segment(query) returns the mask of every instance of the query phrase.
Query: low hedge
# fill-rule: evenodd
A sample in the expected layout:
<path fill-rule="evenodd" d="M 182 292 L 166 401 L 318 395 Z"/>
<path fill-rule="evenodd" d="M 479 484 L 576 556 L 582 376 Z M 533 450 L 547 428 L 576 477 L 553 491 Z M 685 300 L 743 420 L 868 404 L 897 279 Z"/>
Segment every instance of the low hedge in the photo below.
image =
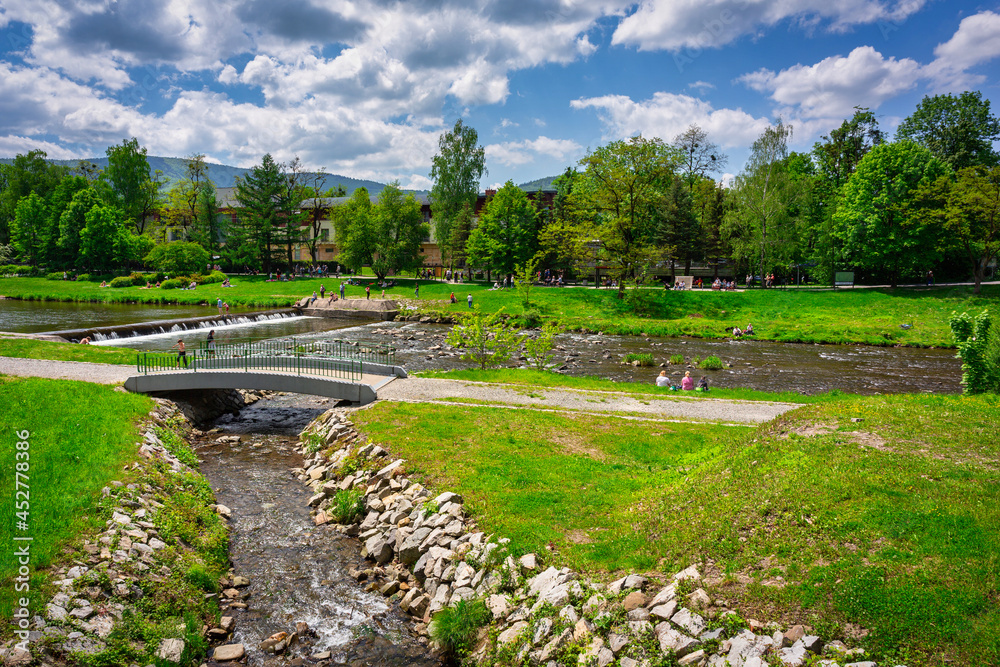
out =
<path fill-rule="evenodd" d="M 161 289 L 176 289 L 185 288 L 190 282 L 190 280 L 185 278 L 176 278 L 162 281 L 160 285 Z"/>

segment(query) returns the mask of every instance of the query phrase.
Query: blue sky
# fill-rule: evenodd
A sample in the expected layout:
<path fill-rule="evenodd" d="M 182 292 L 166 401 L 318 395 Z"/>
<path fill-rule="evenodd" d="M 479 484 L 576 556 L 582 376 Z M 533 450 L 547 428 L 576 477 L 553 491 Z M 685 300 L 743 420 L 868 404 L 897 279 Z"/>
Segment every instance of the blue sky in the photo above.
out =
<path fill-rule="evenodd" d="M 53 158 L 70 159 L 102 155 L 107 147 L 134 135 L 155 156 L 207 155 L 209 161 L 248 167 L 268 152 L 284 162 L 298 156 L 306 167 L 425 189 L 439 135 L 459 118 L 476 129 L 488 155 L 483 187 L 558 174 L 600 144 L 639 133 L 671 141 L 693 123 L 699 125 L 730 159 L 717 178 L 740 172 L 752 141 L 779 117 L 794 127 L 793 149 L 806 150 L 860 106 L 871 107 L 888 133 L 927 95 L 977 90 L 994 103 L 999 100 L 1000 8 L 997 4 L 935 0 L 689 0 L 622 2 L 611 0 L 314 0 L 285 3 L 274 0 L 8 0 L 0 4 L 0 157 L 40 149 Z"/>

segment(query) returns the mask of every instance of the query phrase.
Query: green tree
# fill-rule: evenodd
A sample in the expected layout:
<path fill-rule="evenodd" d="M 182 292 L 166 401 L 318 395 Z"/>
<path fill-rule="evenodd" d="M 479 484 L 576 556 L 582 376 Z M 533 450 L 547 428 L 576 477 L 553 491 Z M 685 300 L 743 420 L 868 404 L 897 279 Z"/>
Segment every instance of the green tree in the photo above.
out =
<path fill-rule="evenodd" d="M 992 145 L 1000 138 L 1000 121 L 991 112 L 989 99 L 983 99 L 979 91 L 966 91 L 957 96 L 949 94 L 930 96 L 925 96 L 915 111 L 898 126 L 896 136 L 897 141 L 911 140 L 929 149 L 933 155 L 956 170 L 971 166 L 995 166 L 1000 164 L 1000 156 Z"/>
<path fill-rule="evenodd" d="M 177 180 L 168 192 L 163 238 L 166 243 L 170 237 L 169 230 L 179 231 L 179 236 L 185 240 L 194 240 L 194 236 L 200 236 L 199 243 L 208 239 L 204 227 L 204 219 L 202 215 L 203 191 L 206 184 L 211 182 L 209 175 L 209 168 L 204 155 L 196 154 L 189 157 L 185 163 L 185 178 Z M 201 230 L 194 229 L 201 224 Z"/>
<path fill-rule="evenodd" d="M 76 194 L 81 191 L 89 188 L 89 183 L 84 176 L 66 176 L 59 184 L 48 198 L 48 214 L 42 259 L 50 268 L 67 268 L 72 266 L 73 256 L 64 256 L 60 246 L 61 233 L 60 222 L 63 213 L 67 210 Z"/>
<path fill-rule="evenodd" d="M 286 180 L 279 165 L 270 154 L 265 154 L 260 164 L 253 167 L 237 181 L 235 197 L 240 206 L 235 232 L 226 243 L 231 263 L 252 268 L 260 267 L 264 273 L 271 273 L 273 266 L 273 256 L 279 225 L 282 221 L 281 214 L 286 208 L 287 187 Z"/>
<path fill-rule="evenodd" d="M 996 335 L 995 331 L 991 333 L 991 319 L 987 309 L 973 319 L 965 312 L 959 315 L 952 313 L 949 323 L 958 349 L 958 357 L 962 359 L 962 367 L 963 373 L 962 382 L 965 394 L 977 394 L 1000 390 L 1000 369 L 992 364 L 989 353 L 991 335 Z"/>
<path fill-rule="evenodd" d="M 702 254 L 706 261 L 714 267 L 714 277 L 718 277 L 719 268 L 732 254 L 723 232 L 723 227 L 726 213 L 728 206 L 726 196 L 727 190 L 723 186 L 708 179 L 703 179 L 696 184 L 693 193 L 694 207 L 698 214 Z"/>
<path fill-rule="evenodd" d="M 855 115 L 849 120 L 844 120 L 840 127 L 823 136 L 821 142 L 814 143 L 813 154 L 817 163 L 820 175 L 831 184 L 831 190 L 836 192 L 843 186 L 854 172 L 862 158 L 874 147 L 884 142 L 885 138 L 883 133 L 879 128 L 877 118 L 868 108 L 855 107 Z"/>
<path fill-rule="evenodd" d="M 191 242 L 176 241 L 155 246 L 143 259 L 144 262 L 158 270 L 163 272 L 172 277 L 207 273 L 206 268 L 210 260 L 210 255 L 201 245 Z"/>
<path fill-rule="evenodd" d="M 680 156 L 679 170 L 683 175 L 690 189 L 694 188 L 695 183 L 711 174 L 720 172 L 728 163 L 728 158 L 717 145 L 709 140 L 708 133 L 696 124 L 692 124 L 682 133 L 676 136 L 672 145 Z"/>
<path fill-rule="evenodd" d="M 454 270 L 454 257 L 465 249 L 455 244 L 461 242 L 462 235 L 453 236 L 453 228 L 458 217 L 466 205 L 472 210 L 475 206 L 481 178 L 487 173 L 485 166 L 485 149 L 478 144 L 478 135 L 475 129 L 466 125 L 459 118 L 450 132 L 443 133 L 439 138 L 439 153 L 432 158 L 431 178 L 434 182 L 430 196 L 435 238 L 442 252 L 442 257 Z"/>
<path fill-rule="evenodd" d="M 692 187 L 679 177 L 674 177 L 669 180 L 669 185 L 660 202 L 660 209 L 656 239 L 662 250 L 667 251 L 671 265 L 671 274 L 675 275 L 674 264 L 677 259 L 683 260 L 685 264 L 684 275 L 689 274 L 692 260 L 701 254 L 701 235 L 693 204 Z"/>
<path fill-rule="evenodd" d="M 550 354 L 554 346 L 556 335 L 563 333 L 563 328 L 551 322 L 546 322 L 536 337 L 526 335 L 523 340 L 527 361 L 538 370 L 547 370 L 553 365 L 552 360 L 554 355 Z"/>
<path fill-rule="evenodd" d="M 371 268 L 381 282 L 388 274 L 417 269 L 424 263 L 420 251 L 422 241 L 429 232 L 429 228 L 423 221 L 420 203 L 411 195 L 404 195 L 397 180 L 386 186 L 380 193 L 373 211 L 373 224 L 370 228 L 375 236 L 371 245 L 374 248 Z"/>
<path fill-rule="evenodd" d="M 137 139 L 133 137 L 107 149 L 108 166 L 102 171 L 101 178 L 110 185 L 111 198 L 109 202 L 122 211 L 127 221 L 132 224 L 137 234 L 144 233 L 148 217 L 159 205 L 159 179 L 152 177 L 145 147 L 140 147 Z"/>
<path fill-rule="evenodd" d="M 45 239 L 47 228 L 48 214 L 44 200 L 33 192 L 21 199 L 15 210 L 15 216 L 11 228 L 12 244 L 22 259 L 32 266 L 36 266 L 45 245 Z"/>
<path fill-rule="evenodd" d="M 508 322 L 503 316 L 503 308 L 491 314 L 482 313 L 476 305 L 474 312 L 463 316 L 460 324 L 454 326 L 449 333 L 447 339 L 448 344 L 463 351 L 461 359 L 471 361 L 483 369 L 499 366 L 508 360 L 519 348 L 521 342 L 517 328 Z"/>
<path fill-rule="evenodd" d="M 59 224 L 59 251 L 65 268 L 82 268 L 80 253 L 81 234 L 86 224 L 86 215 L 95 207 L 101 205 L 100 199 L 94 188 L 88 187 L 76 192 L 73 196 L 70 203 L 60 217 Z"/>
<path fill-rule="evenodd" d="M 470 234 L 467 250 L 469 260 L 473 265 L 495 271 L 504 276 L 513 275 L 516 265 L 524 262 L 534 254 L 537 242 L 537 210 L 525 192 L 508 180 L 505 185 L 486 203 L 477 226 Z"/>
<path fill-rule="evenodd" d="M 836 238 L 842 243 L 848 260 L 853 266 L 875 272 L 884 272 L 894 288 L 902 277 L 927 267 L 941 247 L 932 237 L 936 229 L 919 216 L 910 215 L 911 205 L 917 188 L 929 183 L 948 172 L 948 167 L 925 148 L 910 141 L 882 144 L 874 148 L 860 162 L 855 173 L 843 189 L 843 200 L 834 217 Z"/>
<path fill-rule="evenodd" d="M 793 129 L 779 120 L 777 125 L 767 128 L 752 146 L 751 154 L 743 171 L 734 181 L 731 196 L 732 208 L 727 212 L 726 232 L 733 249 L 734 259 L 764 276 L 789 259 L 794 232 L 789 211 L 798 194 L 788 170 L 786 161 L 788 157 L 787 145 Z"/>
<path fill-rule="evenodd" d="M 571 205 L 581 211 L 588 209 L 593 212 L 593 217 L 581 214 L 582 232 L 590 242 L 597 262 L 606 266 L 612 277 L 618 281 L 618 297 L 623 299 L 626 280 L 639 281 L 653 265 L 661 260 L 663 253 L 655 242 L 656 214 L 664 191 L 681 159 L 676 149 L 667 145 L 660 138 L 648 139 L 638 136 L 625 141 L 616 141 L 597 149 L 582 159 L 586 183 L 574 189 Z"/>
<path fill-rule="evenodd" d="M 354 270 L 359 270 L 366 265 L 370 265 L 375 252 L 374 215 L 373 206 L 367 189 L 361 187 L 354 191 L 348 201 L 334 208 L 332 212 L 338 249 L 338 262 Z"/>
<path fill-rule="evenodd" d="M 220 249 L 220 245 L 226 231 L 220 219 L 216 188 L 214 182 L 206 179 L 200 186 L 197 200 L 196 217 L 192 226 L 190 234 L 191 240 L 205 248 L 211 254 L 217 254 Z"/>
<path fill-rule="evenodd" d="M 47 199 L 67 173 L 69 168 L 48 163 L 45 151 L 35 150 L 24 154 L 18 154 L 10 164 L 0 164 L 0 244 L 10 243 L 10 226 L 13 221 L 16 208 L 21 199 L 33 192 L 43 199 Z"/>
<path fill-rule="evenodd" d="M 307 211 L 302 210 L 301 203 L 307 196 L 305 180 L 306 174 L 299 158 L 295 157 L 290 163 L 278 165 L 284 180 L 284 189 L 280 198 L 279 215 L 280 224 L 276 231 L 276 242 L 285 246 L 285 258 L 290 271 L 293 267 L 293 248 L 305 242 L 308 237 L 308 228 L 303 226 L 306 222 L 309 215 Z"/>
<path fill-rule="evenodd" d="M 136 236 L 129 231 L 123 213 L 115 207 L 104 205 L 97 205 L 90 209 L 85 216 L 85 225 L 80 234 L 80 258 L 85 266 L 95 272 L 107 272 L 123 267 L 137 259 L 137 254 L 141 249 Z"/>

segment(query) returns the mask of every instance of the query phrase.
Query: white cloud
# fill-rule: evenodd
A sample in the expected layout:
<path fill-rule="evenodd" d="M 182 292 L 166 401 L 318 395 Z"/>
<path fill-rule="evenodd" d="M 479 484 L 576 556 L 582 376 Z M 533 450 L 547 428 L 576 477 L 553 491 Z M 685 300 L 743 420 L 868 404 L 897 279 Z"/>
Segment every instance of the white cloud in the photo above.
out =
<path fill-rule="evenodd" d="M 979 85 L 985 80 L 985 76 L 967 73 L 968 70 L 1000 56 L 1000 14 L 989 11 L 985 11 L 962 20 L 958 29 L 948 41 L 937 46 L 934 51 L 936 58 L 927 68 L 937 90 L 956 92 Z"/>
<path fill-rule="evenodd" d="M 223 67 L 218 76 L 217 80 L 224 85 L 228 85 L 236 83 L 239 81 L 239 75 L 234 66 L 228 64 Z"/>
<path fill-rule="evenodd" d="M 540 135 L 537 139 L 514 142 L 506 142 L 488 145 L 484 149 L 489 159 L 508 166 L 515 166 L 531 163 L 541 156 L 547 157 L 559 162 L 576 161 L 583 153 L 583 147 L 575 141 L 562 139 L 554 139 Z"/>
<path fill-rule="evenodd" d="M 670 2 L 655 0 L 642 0 L 635 12 L 622 19 L 613 34 L 612 43 L 618 45 L 635 46 L 642 50 L 686 50 L 690 58 L 702 49 L 722 47 L 744 35 L 753 35 L 782 21 L 792 21 L 809 30 L 822 23 L 834 31 L 842 31 L 852 26 L 880 21 L 900 21 L 922 8 L 925 0 L 784 0 L 674 0 Z"/>
<path fill-rule="evenodd" d="M 808 118 L 842 118 L 850 115 L 855 105 L 877 108 L 884 102 L 915 86 L 922 65 L 910 59 L 887 58 L 870 46 L 855 48 L 847 57 L 837 56 L 829 57 L 813 65 L 796 65 L 777 73 L 764 69 L 746 75 L 737 79 L 756 91 L 767 93 L 778 104 L 795 109 L 800 114 Z"/>
<path fill-rule="evenodd" d="M 746 146 L 758 137 L 770 123 L 766 118 L 756 118 L 740 109 L 715 109 L 707 102 L 687 95 L 658 92 L 649 100 L 637 102 L 626 96 L 612 95 L 571 101 L 571 107 L 578 109 L 596 109 L 606 128 L 604 139 L 619 139 L 638 134 L 650 137 L 659 137 L 669 142 L 694 123 L 706 131 L 712 140 L 725 147 Z"/>

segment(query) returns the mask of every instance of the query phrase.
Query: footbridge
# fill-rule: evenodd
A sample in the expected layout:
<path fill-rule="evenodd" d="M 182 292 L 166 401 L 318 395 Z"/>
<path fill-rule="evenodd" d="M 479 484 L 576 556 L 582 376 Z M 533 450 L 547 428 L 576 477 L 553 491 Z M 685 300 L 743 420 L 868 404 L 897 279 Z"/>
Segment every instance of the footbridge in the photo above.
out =
<path fill-rule="evenodd" d="M 375 401 L 379 389 L 398 377 L 406 377 L 405 369 L 395 364 L 395 351 L 392 347 L 343 341 L 298 341 L 294 339 L 271 339 L 213 346 L 204 343 L 197 349 L 188 350 L 183 354 L 164 352 L 139 352 L 137 358 L 137 374 L 127 379 L 124 384 L 126 390 L 142 393 L 154 393 L 190 390 L 236 389 L 280 391 L 316 395 L 363 404 Z"/>

